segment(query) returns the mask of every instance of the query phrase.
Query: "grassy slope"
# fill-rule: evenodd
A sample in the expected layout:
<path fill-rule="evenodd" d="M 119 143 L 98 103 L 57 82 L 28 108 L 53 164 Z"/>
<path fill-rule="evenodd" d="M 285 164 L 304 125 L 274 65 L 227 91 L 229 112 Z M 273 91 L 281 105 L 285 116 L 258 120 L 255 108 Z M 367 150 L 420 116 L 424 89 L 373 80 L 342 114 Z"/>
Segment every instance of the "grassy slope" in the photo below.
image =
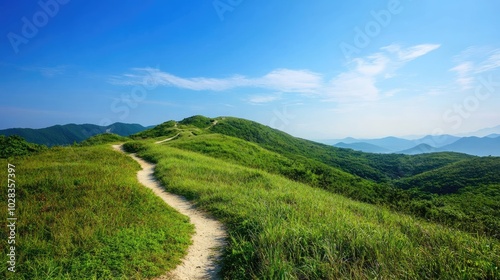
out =
<path fill-rule="evenodd" d="M 111 149 L 110 145 L 90 147 L 78 147 L 54 148 L 31 157 L 0 160 L 1 170 L 0 183 L 5 187 L 7 178 L 6 169 L 8 161 L 16 166 L 17 194 L 17 256 L 18 260 L 17 271 L 12 279 L 52 279 L 56 278 L 73 279 L 103 279 L 110 278 L 141 279 L 158 275 L 175 266 L 188 247 L 193 229 L 187 218 L 166 205 L 149 190 L 138 184 L 135 172 L 140 168 L 132 159 Z M 9 274 L 6 270 L 6 243 L 2 241 L 0 245 L 1 256 L 0 279 Z M 0 230 L 0 239 L 7 240 L 6 226 Z M 7 209 L 5 198 L 0 203 L 0 209 Z M 2 211 L 1 218 L 5 221 L 7 211 Z"/>
<path fill-rule="evenodd" d="M 498 219 L 500 204 L 500 196 L 490 197 L 468 191 L 457 193 L 452 196 L 446 195 L 437 196 L 430 188 L 406 191 L 392 186 L 395 181 L 400 188 L 403 182 L 413 182 L 414 178 L 424 177 L 436 170 L 449 170 L 448 166 L 467 166 L 466 162 L 483 161 L 477 157 L 454 153 L 437 153 L 411 156 L 394 154 L 380 155 L 343 150 L 292 137 L 284 133 L 247 120 L 232 118 L 217 118 L 217 125 L 205 127 L 212 119 L 197 116 L 183 120 L 177 126 L 173 120 L 162 125 L 168 126 L 168 130 L 156 129 L 145 132 L 157 137 L 163 132 L 169 136 L 181 133 L 179 138 L 166 144 L 183 149 L 197 152 L 228 161 L 282 175 L 290 179 L 334 192 L 360 201 L 385 205 L 393 209 L 427 219 L 470 232 L 490 235 L 499 238 L 500 226 Z M 449 175 L 454 172 L 447 172 L 424 181 L 430 184 L 447 180 L 453 182 L 460 181 L 460 187 L 485 188 L 475 183 L 482 180 L 481 174 L 476 172 L 465 172 L 466 176 Z M 340 168 L 323 163 L 336 161 L 339 166 L 348 166 L 347 170 L 356 169 L 362 171 L 358 174 L 376 173 L 385 183 L 378 183 L 347 173 Z M 495 173 L 499 169 L 491 164 L 483 164 L 484 170 Z M 486 186 L 490 189 L 498 190 L 498 186 Z M 445 185 L 443 189 L 455 187 Z M 240 138 L 226 136 L 235 135 Z M 399 181 L 392 179 L 401 177 Z M 247 139 L 252 142 L 242 140 Z"/>
<path fill-rule="evenodd" d="M 362 201 L 375 202 L 374 183 L 317 161 L 309 159 L 305 157 L 296 157 L 292 159 L 274 152 L 269 151 L 256 144 L 237 138 L 219 134 L 206 134 L 193 137 L 181 137 L 165 144 L 187 150 L 193 151 L 234 163 L 249 167 L 263 170 L 272 173 L 282 175 L 290 179 L 314 186 L 323 188 L 333 192 L 348 195 Z"/>
<path fill-rule="evenodd" d="M 218 118 L 218 124 L 210 128 L 210 131 L 240 138 L 260 145 L 265 148 L 291 157 L 298 156 L 304 156 L 324 163 L 360 177 L 378 182 L 383 182 L 398 178 L 411 176 L 440 167 L 444 166 L 448 164 L 472 157 L 464 154 L 450 153 L 428 154 L 424 154 L 416 156 L 412 156 L 397 154 L 374 154 L 359 152 L 348 149 L 342 149 L 298 138 L 293 137 L 285 133 L 251 121 L 229 117 Z"/>
<path fill-rule="evenodd" d="M 224 221 L 229 228 L 230 240 L 224 259 L 224 274 L 227 279 L 377 279 L 491 279 L 500 277 L 500 243 L 496 240 L 478 237 L 414 219 L 409 216 L 396 214 L 378 207 L 353 201 L 341 196 L 286 179 L 282 177 L 198 154 L 162 145 L 150 145 L 140 153 L 144 157 L 158 163 L 155 174 L 168 190 L 186 196 Z"/>

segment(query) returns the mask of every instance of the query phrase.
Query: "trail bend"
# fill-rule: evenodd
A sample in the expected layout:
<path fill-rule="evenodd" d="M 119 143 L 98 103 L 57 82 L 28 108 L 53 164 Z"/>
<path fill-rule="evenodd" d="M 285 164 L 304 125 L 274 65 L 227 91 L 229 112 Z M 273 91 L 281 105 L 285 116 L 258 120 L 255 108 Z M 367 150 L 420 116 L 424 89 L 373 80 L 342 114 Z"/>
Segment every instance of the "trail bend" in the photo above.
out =
<path fill-rule="evenodd" d="M 150 189 L 166 203 L 184 215 L 188 216 L 195 229 L 195 233 L 192 238 L 192 244 L 188 249 L 187 255 L 182 259 L 182 263 L 173 270 L 155 279 L 162 280 L 166 279 L 177 280 L 190 280 L 221 279 L 217 276 L 221 268 L 218 264 L 222 254 L 222 249 L 225 245 L 225 241 L 227 234 L 223 224 L 194 207 L 194 205 L 181 196 L 166 192 L 163 187 L 153 176 L 155 165 L 148 162 L 136 156 L 136 154 L 127 154 L 139 163 L 142 169 L 137 174 L 138 181 L 146 187 Z M 114 149 L 125 154 L 122 145 L 113 145 Z"/>

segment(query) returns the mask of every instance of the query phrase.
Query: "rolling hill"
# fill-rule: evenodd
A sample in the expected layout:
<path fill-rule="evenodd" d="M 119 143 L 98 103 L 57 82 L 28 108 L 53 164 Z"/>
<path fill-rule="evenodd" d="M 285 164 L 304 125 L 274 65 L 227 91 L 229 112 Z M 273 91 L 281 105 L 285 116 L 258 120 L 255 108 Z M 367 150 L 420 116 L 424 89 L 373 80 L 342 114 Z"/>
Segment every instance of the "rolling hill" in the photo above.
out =
<path fill-rule="evenodd" d="M 29 142 L 48 146 L 63 145 L 70 145 L 76 142 L 80 142 L 92 136 L 107 132 L 116 134 L 122 136 L 127 136 L 148 129 L 138 124 L 115 123 L 108 126 L 101 126 L 90 124 L 75 124 L 57 125 L 41 129 L 19 128 L 15 128 L 0 130 L 0 135 L 8 136 L 13 135 L 21 136 Z"/>
<path fill-rule="evenodd" d="M 500 158 L 496 157 L 481 157 L 464 160 L 425 172 L 408 178 L 404 178 L 396 181 L 396 186 L 405 189 L 413 188 L 422 190 L 431 193 L 443 194 L 456 193 L 461 189 L 468 186 L 476 186 L 496 184 L 500 183 Z"/>
<path fill-rule="evenodd" d="M 440 150 L 436 148 L 431 146 L 428 144 L 420 144 L 412 148 L 398 152 L 399 153 L 409 155 L 415 155 L 419 154 L 428 153 L 438 152 Z"/>
<path fill-rule="evenodd" d="M 194 116 L 180 121 L 169 121 L 127 137 L 107 133 L 91 137 L 80 144 L 68 147 L 39 148 L 17 137 L 4 142 L 4 146 L 20 153 L 9 156 L 9 162 L 18 162 L 25 180 L 20 181 L 20 201 L 25 209 L 44 209 L 19 214 L 32 223 L 31 228 L 23 227 L 23 258 L 32 262 L 19 272 L 26 278 L 48 277 L 91 278 L 152 278 L 182 256 L 190 230 L 185 219 L 169 211 L 159 209 L 156 200 L 137 189 L 135 177 L 136 162 L 111 150 L 110 143 L 125 142 L 126 150 L 156 164 L 154 175 L 168 191 L 182 195 L 224 223 L 229 235 L 222 261 L 222 276 L 226 279 L 369 279 L 373 278 L 484 279 L 499 279 L 500 231 L 500 157 L 477 157 L 459 153 L 445 152 L 411 155 L 366 153 L 334 147 L 295 137 L 252 121 L 230 117 L 209 118 L 202 116 Z M 161 248 L 161 238 L 176 242 L 167 255 Z M 89 226 L 79 231 L 79 224 L 87 225 L 98 223 L 96 232 Z M 125 225 L 118 238 L 108 234 Z M 155 247 L 150 258 L 144 255 L 150 248 L 151 243 Z M 161 258 L 166 262 L 154 263 L 155 258 Z M 110 220 L 114 216 L 119 218 L 117 223 Z M 51 173 L 58 174 L 49 180 Z M 6 237 L 5 228 L 0 233 Z M 110 202 L 117 199 L 120 204 Z"/>
<path fill-rule="evenodd" d="M 412 140 L 417 144 L 426 144 L 433 147 L 438 148 L 451 144 L 455 142 L 460 139 L 462 138 L 460 137 L 459 137 L 447 134 L 442 134 L 444 135 L 428 135 L 418 139 Z"/>

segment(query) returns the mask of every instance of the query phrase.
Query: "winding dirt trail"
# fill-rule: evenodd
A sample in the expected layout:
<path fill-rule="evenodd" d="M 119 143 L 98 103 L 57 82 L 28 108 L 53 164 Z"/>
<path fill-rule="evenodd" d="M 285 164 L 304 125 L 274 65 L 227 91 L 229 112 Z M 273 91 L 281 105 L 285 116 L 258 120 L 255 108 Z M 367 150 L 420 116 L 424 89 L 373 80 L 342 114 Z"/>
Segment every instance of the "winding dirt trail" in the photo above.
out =
<path fill-rule="evenodd" d="M 191 280 L 219 279 L 218 274 L 220 267 L 218 263 L 221 256 L 221 250 L 225 244 L 226 232 L 222 223 L 208 216 L 199 210 L 195 209 L 194 205 L 181 196 L 166 192 L 157 180 L 153 176 L 155 165 L 147 162 L 133 154 L 128 154 L 141 165 L 142 170 L 137 172 L 138 181 L 150 189 L 165 202 L 184 215 L 188 216 L 191 222 L 195 227 L 195 233 L 192 238 L 193 244 L 188 248 L 188 252 L 180 264 L 175 269 L 156 279 Z M 122 145 L 113 145 L 113 148 L 118 151 L 124 153 Z"/>
<path fill-rule="evenodd" d="M 169 141 L 174 139 L 180 135 L 180 133 L 176 134 L 175 136 L 162 140 L 155 142 L 155 144 L 161 144 L 161 143 Z"/>

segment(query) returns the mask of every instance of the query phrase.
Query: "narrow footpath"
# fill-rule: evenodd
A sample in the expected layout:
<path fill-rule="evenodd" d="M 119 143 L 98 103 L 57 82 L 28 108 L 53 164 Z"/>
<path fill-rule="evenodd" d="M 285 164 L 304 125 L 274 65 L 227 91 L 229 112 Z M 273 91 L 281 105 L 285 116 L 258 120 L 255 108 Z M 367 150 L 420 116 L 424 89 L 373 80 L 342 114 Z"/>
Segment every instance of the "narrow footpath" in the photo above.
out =
<path fill-rule="evenodd" d="M 175 269 L 156 279 L 191 280 L 219 279 L 217 275 L 220 270 L 218 263 L 220 259 L 222 249 L 225 244 L 226 232 L 222 223 L 210 217 L 205 213 L 195 208 L 194 205 L 181 196 L 166 192 L 157 180 L 153 176 L 155 165 L 145 161 L 134 154 L 128 154 L 139 163 L 142 169 L 137 173 L 138 181 L 142 184 L 150 189 L 166 203 L 184 215 L 188 216 L 195 229 L 195 233 L 192 238 L 193 244 L 188 248 L 188 252 L 180 264 Z M 124 153 L 122 145 L 113 145 L 113 148 L 118 151 Z"/>

